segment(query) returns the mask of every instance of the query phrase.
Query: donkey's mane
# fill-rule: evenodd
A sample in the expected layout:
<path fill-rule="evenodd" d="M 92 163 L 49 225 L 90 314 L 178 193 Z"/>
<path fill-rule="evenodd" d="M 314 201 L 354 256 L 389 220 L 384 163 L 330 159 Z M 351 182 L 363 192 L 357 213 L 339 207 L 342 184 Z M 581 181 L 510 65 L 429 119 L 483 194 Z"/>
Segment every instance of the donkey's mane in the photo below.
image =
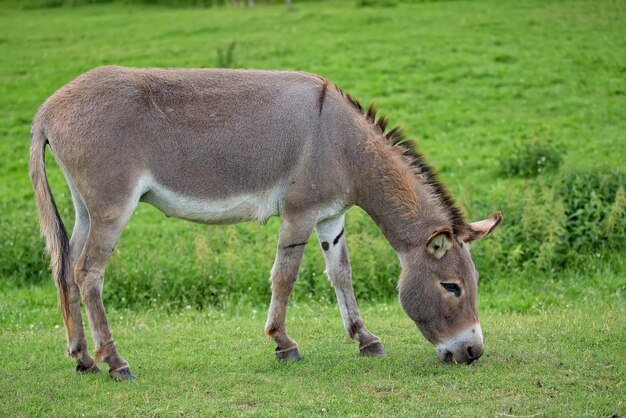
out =
<path fill-rule="evenodd" d="M 380 114 L 373 102 L 366 110 L 357 99 L 339 89 L 342 95 L 347 99 L 349 103 L 363 114 L 381 133 L 397 152 L 403 156 L 409 163 L 412 170 L 418 178 L 421 183 L 429 187 L 434 196 L 439 200 L 450 221 L 453 231 L 458 234 L 465 223 L 464 217 L 461 211 L 456 205 L 453 198 L 444 184 L 438 179 L 438 175 L 434 168 L 426 162 L 423 154 L 417 150 L 416 142 L 412 139 L 409 139 L 403 130 L 398 125 L 388 130 L 388 117 L 384 114 Z"/>

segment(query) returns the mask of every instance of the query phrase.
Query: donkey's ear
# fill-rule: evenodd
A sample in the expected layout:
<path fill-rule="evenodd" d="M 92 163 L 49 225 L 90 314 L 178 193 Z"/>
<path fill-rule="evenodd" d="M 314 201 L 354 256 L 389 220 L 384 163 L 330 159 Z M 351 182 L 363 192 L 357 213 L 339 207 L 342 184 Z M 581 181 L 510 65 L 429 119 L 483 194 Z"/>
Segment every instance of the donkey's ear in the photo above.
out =
<path fill-rule="evenodd" d="M 438 259 L 442 258 L 445 253 L 452 245 L 452 236 L 453 232 L 450 227 L 447 226 L 440 229 L 436 232 L 432 234 L 427 243 L 427 248 L 428 252 Z"/>
<path fill-rule="evenodd" d="M 465 242 L 468 243 L 482 238 L 488 235 L 499 225 L 503 218 L 502 212 L 494 212 L 491 216 L 484 220 L 471 223 L 464 226 L 458 236 Z"/>

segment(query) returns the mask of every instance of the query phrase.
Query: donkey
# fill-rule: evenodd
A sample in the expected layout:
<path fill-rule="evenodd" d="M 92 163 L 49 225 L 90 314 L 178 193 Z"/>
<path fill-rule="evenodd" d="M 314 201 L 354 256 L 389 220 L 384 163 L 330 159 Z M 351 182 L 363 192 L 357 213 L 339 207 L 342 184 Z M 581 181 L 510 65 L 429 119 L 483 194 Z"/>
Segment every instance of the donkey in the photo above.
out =
<path fill-rule="evenodd" d="M 398 255 L 403 270 L 398 285 L 401 306 L 435 347 L 440 361 L 470 363 L 483 354 L 483 339 L 476 308 L 477 275 L 467 244 L 491 233 L 503 218 L 498 211 L 483 221 L 468 223 L 415 146 L 398 128 L 387 130 L 385 117 L 377 117 L 374 107 L 364 110 L 360 103 L 324 78 L 304 72 L 208 69 L 138 69 L 109 66 L 92 69 L 58 90 L 39 108 L 32 125 L 30 155 L 30 176 L 34 186 L 40 221 L 60 302 L 66 333 L 68 355 L 76 360 L 79 374 L 99 371 L 94 361 L 107 362 L 114 380 L 134 379 L 127 362 L 119 355 L 112 338 L 101 296 L 106 263 L 138 202 L 148 202 L 166 215 L 206 224 L 222 224 L 256 220 L 264 223 L 270 216 L 281 216 L 276 258 L 271 272 L 271 299 L 265 332 L 275 343 L 278 360 L 299 360 L 298 345 L 286 333 L 285 321 L 288 298 L 296 280 L 305 245 L 314 229 L 325 259 L 327 276 L 334 287 L 343 323 L 349 337 L 358 341 L 361 354 L 369 356 L 385 355 L 380 339 L 366 328 L 355 300 L 344 230 L 345 211 L 356 204 L 369 214 Z M 45 148 L 48 144 L 68 183 L 75 210 L 75 226 L 69 240 L 51 193 L 45 170 Z M 83 300 L 95 343 L 94 359 L 88 354 L 79 301 Z"/>

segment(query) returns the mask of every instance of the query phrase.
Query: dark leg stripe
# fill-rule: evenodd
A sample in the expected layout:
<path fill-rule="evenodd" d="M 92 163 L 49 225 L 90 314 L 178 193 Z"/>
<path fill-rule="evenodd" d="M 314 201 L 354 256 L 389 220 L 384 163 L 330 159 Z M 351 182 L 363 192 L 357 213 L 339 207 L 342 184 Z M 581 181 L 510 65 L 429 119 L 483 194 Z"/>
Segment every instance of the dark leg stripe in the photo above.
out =
<path fill-rule="evenodd" d="M 301 243 L 297 243 L 288 245 L 283 247 L 284 249 L 295 248 L 293 247 L 303 246 L 307 244 L 307 242 L 303 242 Z"/>
<path fill-rule="evenodd" d="M 343 227 L 341 231 L 338 235 L 333 241 L 333 245 L 336 245 L 341 237 L 344 233 L 344 229 Z"/>

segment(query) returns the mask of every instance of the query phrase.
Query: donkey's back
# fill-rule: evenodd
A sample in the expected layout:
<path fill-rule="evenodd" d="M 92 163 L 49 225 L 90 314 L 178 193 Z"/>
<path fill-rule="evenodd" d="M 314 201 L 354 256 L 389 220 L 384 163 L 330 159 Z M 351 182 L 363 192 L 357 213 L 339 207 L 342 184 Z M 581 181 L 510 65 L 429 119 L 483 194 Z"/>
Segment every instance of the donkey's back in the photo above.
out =
<path fill-rule="evenodd" d="M 303 185 L 291 184 L 291 176 L 308 177 L 316 186 L 311 200 L 325 201 L 341 187 L 341 176 L 333 181 L 316 181 L 318 161 L 331 161 L 339 155 L 325 126 L 337 126 L 322 109 L 323 101 L 335 106 L 341 102 L 326 96 L 326 81 L 320 77 L 302 72 L 207 69 L 135 69 L 120 67 L 101 67 L 86 73 L 57 91 L 42 107 L 35 119 L 35 129 L 42 129 L 68 179 L 88 206 L 104 196 L 121 212 L 128 196 L 152 203 L 168 215 L 201 222 L 222 223 L 254 219 L 264 220 L 277 213 L 287 195 L 294 194 L 293 202 L 302 201 Z"/>

